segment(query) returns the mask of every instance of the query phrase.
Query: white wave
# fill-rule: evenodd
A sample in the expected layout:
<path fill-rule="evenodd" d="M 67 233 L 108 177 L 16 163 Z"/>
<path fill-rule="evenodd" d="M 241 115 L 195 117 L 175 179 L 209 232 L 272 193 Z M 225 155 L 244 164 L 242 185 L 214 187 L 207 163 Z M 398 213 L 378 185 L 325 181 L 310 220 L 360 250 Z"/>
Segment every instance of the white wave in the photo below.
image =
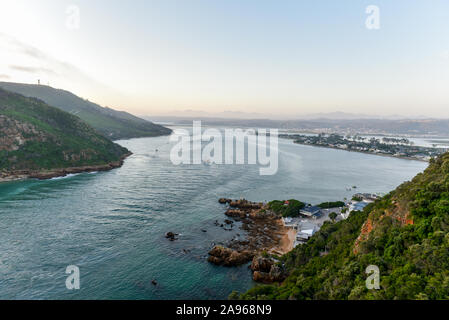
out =
<path fill-rule="evenodd" d="M 65 176 L 51 178 L 50 180 L 59 180 L 71 178 L 80 174 L 81 173 L 76 173 L 74 174 L 69 174 Z"/>

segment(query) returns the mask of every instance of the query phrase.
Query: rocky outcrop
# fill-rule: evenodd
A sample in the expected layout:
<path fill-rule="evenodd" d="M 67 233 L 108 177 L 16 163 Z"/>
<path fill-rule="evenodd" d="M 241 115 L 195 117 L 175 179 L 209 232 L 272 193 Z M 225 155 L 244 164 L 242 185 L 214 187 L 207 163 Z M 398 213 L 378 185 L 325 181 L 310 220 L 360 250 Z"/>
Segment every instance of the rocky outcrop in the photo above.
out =
<path fill-rule="evenodd" d="M 284 266 L 281 266 L 277 264 L 273 265 L 269 273 L 270 279 L 268 279 L 272 282 L 281 282 L 285 280 L 288 276 L 288 274 L 285 269 Z"/>
<path fill-rule="evenodd" d="M 239 266 L 247 263 L 255 256 L 251 252 L 247 251 L 239 251 L 228 248 L 221 246 L 215 246 L 209 253 L 208 261 L 216 265 L 221 265 L 230 267 L 235 266 Z"/>
<path fill-rule="evenodd" d="M 177 238 L 178 234 L 171 232 L 167 232 L 165 236 L 165 238 L 170 239 L 168 240 L 173 241 L 177 240 Z"/>
<path fill-rule="evenodd" d="M 250 268 L 253 272 L 253 280 L 257 282 L 265 283 L 267 284 L 275 282 L 281 282 L 285 280 L 288 275 L 287 274 L 283 266 L 278 265 L 274 259 L 260 256 L 254 257 Z"/>
<path fill-rule="evenodd" d="M 257 210 L 262 209 L 263 205 L 263 203 L 259 203 L 251 202 L 245 199 L 241 199 L 241 200 L 232 201 L 229 203 L 230 207 L 245 210 Z"/>
<path fill-rule="evenodd" d="M 353 251 L 354 254 L 358 254 L 360 251 L 362 243 L 366 241 L 374 230 L 376 229 L 378 224 L 385 218 L 390 217 L 400 226 L 413 225 L 414 223 L 413 219 L 411 218 L 409 205 L 406 202 L 402 201 L 402 203 L 396 199 L 392 199 L 392 207 L 385 210 L 380 214 L 376 211 L 371 212 L 365 223 L 362 226 L 360 234 L 356 240 L 354 244 Z"/>
<path fill-rule="evenodd" d="M 270 258 L 266 258 L 261 256 L 257 256 L 255 257 L 254 257 L 251 265 L 250 268 L 253 272 L 256 271 L 262 272 L 269 273 L 274 263 L 274 260 Z"/>
<path fill-rule="evenodd" d="M 45 134 L 37 129 L 35 126 L 30 123 L 22 122 L 15 119 L 10 118 L 4 115 L 0 115 L 0 151 L 15 151 L 19 150 L 20 146 L 24 145 L 26 142 L 31 141 L 43 142 L 47 139 Z"/>
<path fill-rule="evenodd" d="M 265 208 L 263 203 L 257 203 L 248 201 L 244 199 L 233 201 L 229 199 L 220 199 L 220 203 L 228 203 L 231 208 L 224 213 L 229 217 L 240 219 L 243 219 L 247 217 L 256 218 L 265 218 L 266 210 L 261 210 Z"/>
<path fill-rule="evenodd" d="M 225 212 L 226 217 L 227 216 L 233 218 L 243 219 L 244 218 L 247 216 L 247 212 L 239 209 L 230 209 Z"/>
<path fill-rule="evenodd" d="M 254 257 L 265 251 L 269 251 L 278 246 L 285 230 L 280 217 L 266 207 L 264 204 L 252 202 L 243 199 L 241 200 L 231 201 L 228 199 L 223 198 L 218 201 L 223 204 L 229 204 L 230 208 L 225 213 L 230 219 L 224 220 L 226 224 L 231 226 L 231 230 L 233 225 L 231 218 L 241 222 L 241 229 L 247 232 L 247 239 L 242 240 L 238 237 L 227 243 L 226 247 L 222 246 L 215 246 L 209 253 L 208 261 L 217 265 L 236 266 L 250 262 Z M 215 225 L 219 225 L 217 220 Z M 269 273 L 270 269 L 265 271 Z"/>
<path fill-rule="evenodd" d="M 366 240 L 372 231 L 373 229 L 373 224 L 371 219 L 369 218 L 368 218 L 361 228 L 361 232 L 357 239 L 356 240 L 354 245 L 353 252 L 354 254 L 358 254 L 358 251 L 359 253 L 361 243 Z"/>

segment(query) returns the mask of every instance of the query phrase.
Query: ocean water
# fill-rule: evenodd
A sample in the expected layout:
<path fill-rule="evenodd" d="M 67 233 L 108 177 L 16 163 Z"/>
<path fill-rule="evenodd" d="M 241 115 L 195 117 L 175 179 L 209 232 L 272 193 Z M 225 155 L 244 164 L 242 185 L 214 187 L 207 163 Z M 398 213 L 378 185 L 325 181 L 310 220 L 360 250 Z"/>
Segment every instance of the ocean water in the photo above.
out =
<path fill-rule="evenodd" d="M 216 201 L 221 197 L 244 198 L 255 201 L 296 198 L 314 204 L 326 201 L 342 200 L 356 192 L 388 192 L 425 169 L 427 163 L 292 144 L 290 140 L 279 140 L 279 172 L 273 176 L 259 176 L 259 167 L 247 165 L 172 165 L 169 155 L 172 145 L 166 137 L 127 140 L 118 142 L 134 152 L 121 168 L 108 172 L 84 174 L 44 181 L 26 181 L 0 184 L 0 299 L 224 299 L 234 290 L 243 291 L 254 285 L 248 267 L 228 268 L 213 266 L 206 261 L 208 251 L 215 243 L 223 243 L 237 235 L 244 236 L 242 230 L 226 231 L 214 225 L 215 220 L 223 221 L 225 208 Z M 70 264 L 80 267 L 81 290 L 69 291 L 65 285 L 66 277 L 65 270 Z M 163 236 L 169 231 L 180 233 L 179 240 L 171 243 Z M 347 191 L 351 186 L 357 186 L 357 191 Z M 152 286 L 152 279 L 157 279 L 158 286 Z"/>

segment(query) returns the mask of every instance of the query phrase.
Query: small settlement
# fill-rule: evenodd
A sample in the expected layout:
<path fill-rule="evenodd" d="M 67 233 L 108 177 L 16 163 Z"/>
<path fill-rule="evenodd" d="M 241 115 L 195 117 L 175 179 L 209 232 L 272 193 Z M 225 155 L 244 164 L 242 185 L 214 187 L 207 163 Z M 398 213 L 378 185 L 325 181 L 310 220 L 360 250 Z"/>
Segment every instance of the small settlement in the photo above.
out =
<path fill-rule="evenodd" d="M 299 144 L 317 146 L 342 150 L 366 153 L 410 159 L 425 161 L 430 161 L 430 159 L 449 151 L 445 148 L 417 146 L 411 141 L 405 138 L 393 138 L 385 137 L 381 138 L 370 137 L 366 137 L 358 135 L 352 136 L 343 136 L 335 133 L 331 134 L 321 133 L 317 135 L 287 134 L 281 134 L 280 138 L 293 139 L 295 143 Z"/>
<path fill-rule="evenodd" d="M 352 212 L 358 211 L 362 211 L 365 207 L 379 198 L 378 195 L 366 193 L 356 193 L 350 201 L 346 202 L 344 207 L 331 208 L 327 209 L 321 209 L 320 207 L 309 205 L 300 210 L 300 217 L 287 217 L 283 218 L 284 225 L 287 227 L 294 228 L 297 232 L 294 246 L 307 242 L 321 227 L 325 221 L 332 220 L 329 216 L 332 212 L 337 214 L 335 220 L 339 221 L 347 219 Z M 288 205 L 288 201 L 286 201 L 286 205 Z"/>

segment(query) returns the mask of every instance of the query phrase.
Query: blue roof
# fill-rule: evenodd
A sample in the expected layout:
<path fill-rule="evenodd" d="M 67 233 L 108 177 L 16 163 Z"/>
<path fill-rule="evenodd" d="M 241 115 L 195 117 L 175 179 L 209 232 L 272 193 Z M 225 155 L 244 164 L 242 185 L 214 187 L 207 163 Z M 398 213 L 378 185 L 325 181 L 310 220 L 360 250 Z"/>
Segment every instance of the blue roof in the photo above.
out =
<path fill-rule="evenodd" d="M 360 202 L 355 204 L 354 203 L 354 208 L 357 209 L 363 209 L 369 204 L 365 202 Z"/>
<path fill-rule="evenodd" d="M 306 207 L 300 211 L 303 211 L 308 212 L 313 214 L 314 213 L 318 212 L 316 211 L 321 211 L 321 209 L 319 207 L 315 206 L 308 206 L 310 207 Z"/>

